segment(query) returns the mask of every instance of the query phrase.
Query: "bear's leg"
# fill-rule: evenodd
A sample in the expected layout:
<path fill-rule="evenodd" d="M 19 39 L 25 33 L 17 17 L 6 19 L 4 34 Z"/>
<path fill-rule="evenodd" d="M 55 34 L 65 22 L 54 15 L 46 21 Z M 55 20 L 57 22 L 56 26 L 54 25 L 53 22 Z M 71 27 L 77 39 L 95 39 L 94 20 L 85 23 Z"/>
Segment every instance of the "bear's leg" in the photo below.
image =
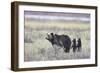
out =
<path fill-rule="evenodd" d="M 80 52 L 81 51 L 81 47 L 78 47 L 78 51 Z"/>
<path fill-rule="evenodd" d="M 69 48 L 65 48 L 64 50 L 67 54 L 68 52 L 69 54 L 70 50 Z"/>
<path fill-rule="evenodd" d="M 76 48 L 73 48 L 73 52 L 76 52 Z"/>

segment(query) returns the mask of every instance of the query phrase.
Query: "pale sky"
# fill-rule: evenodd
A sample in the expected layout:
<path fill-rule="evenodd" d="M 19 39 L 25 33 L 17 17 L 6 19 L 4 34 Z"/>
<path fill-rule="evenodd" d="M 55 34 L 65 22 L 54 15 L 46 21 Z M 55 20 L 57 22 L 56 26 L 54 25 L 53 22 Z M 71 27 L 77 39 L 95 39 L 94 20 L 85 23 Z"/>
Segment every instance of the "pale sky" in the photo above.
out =
<path fill-rule="evenodd" d="M 52 12 L 46 12 L 32 11 L 26 11 L 24 12 L 25 16 L 25 19 L 34 20 L 53 20 L 66 21 L 72 21 L 70 22 L 74 21 L 72 22 L 76 21 L 89 23 L 90 21 L 90 14 L 78 13 L 66 13 L 68 12 L 64 13 Z"/>

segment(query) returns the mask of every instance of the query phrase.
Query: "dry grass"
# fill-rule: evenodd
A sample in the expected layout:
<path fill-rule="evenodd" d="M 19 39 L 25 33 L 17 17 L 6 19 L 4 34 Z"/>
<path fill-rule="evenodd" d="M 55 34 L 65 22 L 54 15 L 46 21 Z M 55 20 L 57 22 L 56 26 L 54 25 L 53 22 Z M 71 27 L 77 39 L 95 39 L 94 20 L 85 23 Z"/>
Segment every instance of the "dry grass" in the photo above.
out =
<path fill-rule="evenodd" d="M 24 47 L 25 45 L 24 56 L 24 61 L 40 61 L 55 60 L 61 60 L 76 59 L 85 59 L 90 58 L 90 33 L 89 35 L 90 31 L 90 25 L 86 23 L 76 22 L 77 23 L 73 22 L 68 23 L 66 22 L 60 22 L 52 21 L 46 22 L 40 21 L 42 22 L 32 21 L 25 21 L 25 43 Z M 74 54 L 72 48 L 69 53 L 65 53 L 63 49 L 63 48 L 60 47 L 60 50 L 57 46 L 54 48 L 49 41 L 44 38 L 47 37 L 47 33 L 51 33 L 52 32 L 58 34 L 62 34 L 70 36 L 71 39 L 76 38 L 76 39 L 81 38 L 82 42 L 82 48 L 81 52 L 75 52 Z"/>
<path fill-rule="evenodd" d="M 60 48 L 58 47 L 54 48 L 49 41 L 44 38 L 48 35 L 46 34 L 51 32 L 49 31 L 34 31 L 34 30 L 30 32 L 25 32 L 25 39 L 30 38 L 31 41 L 27 42 L 25 42 L 25 61 L 40 61 L 55 60 L 61 60 L 76 59 L 85 59 L 90 57 L 90 44 L 89 46 L 90 42 L 90 38 L 89 40 L 90 35 L 89 34 L 89 30 L 87 31 L 79 31 L 81 32 L 75 31 L 54 31 L 54 33 L 60 34 L 62 33 L 66 35 L 68 35 L 72 38 L 71 39 L 80 37 L 82 41 L 82 50 L 81 52 L 77 52 L 73 53 L 72 50 L 72 48 L 69 53 L 65 53 L 63 50 L 63 48 L 58 49 Z M 31 37 L 26 37 L 29 36 Z"/>

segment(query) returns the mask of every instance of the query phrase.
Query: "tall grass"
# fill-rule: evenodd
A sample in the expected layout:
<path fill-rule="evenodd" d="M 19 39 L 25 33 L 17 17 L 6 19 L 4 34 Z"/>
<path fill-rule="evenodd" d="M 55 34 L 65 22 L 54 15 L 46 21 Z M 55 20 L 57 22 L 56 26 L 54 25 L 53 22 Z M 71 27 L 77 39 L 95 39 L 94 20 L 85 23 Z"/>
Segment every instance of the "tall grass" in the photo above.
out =
<path fill-rule="evenodd" d="M 90 27 L 89 23 L 75 22 L 69 22 L 53 21 L 42 21 L 28 20 L 30 21 L 25 20 L 25 35 L 24 42 L 25 40 L 24 47 L 25 47 L 24 50 L 24 61 L 40 61 L 57 60 L 61 60 L 78 59 L 85 59 L 90 58 L 90 39 L 91 41 L 90 36 Z M 72 41 L 75 37 L 75 39 L 81 38 L 82 44 L 82 50 L 79 52 L 75 52 L 74 54 L 72 47 L 69 53 L 65 53 L 62 47 L 59 47 L 55 45 L 56 46 L 52 46 L 52 45 L 49 41 L 45 39 L 47 37 L 47 33 L 51 33 L 52 32 L 57 34 L 61 34 L 68 35 L 71 39 Z"/>
<path fill-rule="evenodd" d="M 25 41 L 25 46 L 24 57 L 25 61 L 40 61 L 55 60 L 61 60 L 76 59 L 86 59 L 90 57 L 90 39 L 89 39 L 90 37 L 89 30 L 79 31 L 71 30 L 73 31 L 68 30 L 64 31 L 66 30 L 63 31 L 63 30 L 58 31 L 60 30 L 56 31 L 52 30 L 53 31 L 49 30 L 47 30 L 37 31 L 33 30 L 29 32 L 26 31 L 25 34 L 25 40 L 29 40 L 27 41 Z M 82 48 L 81 52 L 76 52 L 74 53 L 72 48 L 69 53 L 65 53 L 62 47 L 56 47 L 58 46 L 53 47 L 51 43 L 47 40 L 45 38 L 47 37 L 47 33 L 49 33 L 52 32 L 58 34 L 62 34 L 70 36 L 71 39 L 77 38 L 75 39 L 81 38 L 82 42 Z"/>

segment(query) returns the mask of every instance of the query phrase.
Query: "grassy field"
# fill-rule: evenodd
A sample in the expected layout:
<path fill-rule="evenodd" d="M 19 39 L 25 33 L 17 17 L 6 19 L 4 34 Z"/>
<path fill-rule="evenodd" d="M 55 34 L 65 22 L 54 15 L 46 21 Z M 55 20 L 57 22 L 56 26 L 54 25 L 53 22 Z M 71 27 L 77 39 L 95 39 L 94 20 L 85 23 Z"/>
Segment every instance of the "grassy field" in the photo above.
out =
<path fill-rule="evenodd" d="M 54 22 L 49 21 L 51 22 L 48 22 L 44 21 L 46 22 L 40 21 L 41 22 L 35 21 L 27 21 L 26 19 L 25 24 L 25 37 L 24 42 L 25 40 L 24 47 L 25 45 L 24 54 L 24 61 L 41 61 L 56 60 L 62 60 L 77 59 L 85 59 L 90 58 L 90 28 L 89 24 L 85 23 L 77 22 L 60 22 L 52 21 Z M 82 42 L 82 49 L 80 52 L 76 52 L 74 54 L 72 48 L 69 53 L 65 53 L 63 49 L 61 48 L 60 50 L 58 47 L 54 48 L 51 43 L 47 40 L 45 38 L 47 37 L 47 33 L 51 33 L 52 32 L 57 34 L 61 34 L 68 35 L 71 39 L 72 41 L 75 37 L 76 39 L 81 38 Z"/>

